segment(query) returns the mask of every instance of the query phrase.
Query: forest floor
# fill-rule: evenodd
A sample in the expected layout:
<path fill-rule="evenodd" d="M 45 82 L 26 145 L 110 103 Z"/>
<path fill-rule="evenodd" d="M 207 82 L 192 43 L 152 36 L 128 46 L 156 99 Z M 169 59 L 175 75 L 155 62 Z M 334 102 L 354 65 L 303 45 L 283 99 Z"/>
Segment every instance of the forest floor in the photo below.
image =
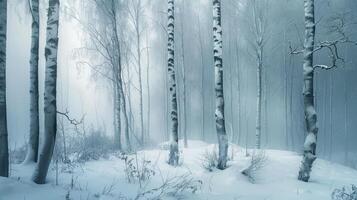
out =
<path fill-rule="evenodd" d="M 214 170 L 210 172 L 202 167 L 205 152 L 211 152 L 216 146 L 198 141 L 188 141 L 189 148 L 182 148 L 181 165 L 177 167 L 171 167 L 166 163 L 168 152 L 163 145 L 156 149 L 142 151 L 128 157 L 126 166 L 123 156 L 113 155 L 106 159 L 101 159 L 69 167 L 60 166 L 58 172 L 58 185 L 56 185 L 56 166 L 52 165 L 48 178 L 48 183 L 44 185 L 37 185 L 31 182 L 30 179 L 34 166 L 28 165 L 13 165 L 11 178 L 0 178 L 0 200 L 82 200 L 92 200 L 98 199 L 102 200 L 135 199 L 177 199 L 212 200 L 326 200 L 331 199 L 331 194 L 335 188 L 348 187 L 357 182 L 357 170 L 319 159 L 315 162 L 309 183 L 297 181 L 297 174 L 301 158 L 297 153 L 285 151 L 271 150 L 265 150 L 265 156 L 260 169 L 256 170 L 254 184 L 240 172 L 249 166 L 252 158 L 246 155 L 245 150 L 237 146 L 229 149 L 230 160 L 228 163 L 229 167 L 225 170 Z M 137 178 L 137 173 L 141 174 L 141 183 Z M 131 183 L 127 180 L 129 175 Z M 140 170 L 135 170 L 137 165 Z M 248 151 L 251 155 L 253 151 Z"/>

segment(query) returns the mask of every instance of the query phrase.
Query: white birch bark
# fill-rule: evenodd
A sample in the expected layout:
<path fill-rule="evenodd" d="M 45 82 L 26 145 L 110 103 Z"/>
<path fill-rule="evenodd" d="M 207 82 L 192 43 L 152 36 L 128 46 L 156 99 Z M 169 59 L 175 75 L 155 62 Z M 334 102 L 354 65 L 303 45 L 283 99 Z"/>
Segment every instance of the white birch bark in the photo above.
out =
<path fill-rule="evenodd" d="M 218 156 L 218 160 L 217 169 L 226 169 L 227 158 L 228 142 L 225 125 L 224 110 L 224 104 L 223 81 L 223 77 L 222 42 L 222 38 L 221 15 L 221 0 L 213 0 L 213 32 L 214 48 L 213 52 L 214 56 L 215 78 L 215 85 L 216 107 L 215 116 L 219 150 Z"/>
<path fill-rule="evenodd" d="M 307 134 L 304 145 L 304 150 L 303 159 L 300 167 L 298 179 L 305 182 L 309 181 L 312 165 L 316 158 L 316 142 L 318 130 L 317 123 L 317 115 L 314 106 L 314 93 L 313 82 L 314 78 L 313 57 L 315 34 L 315 28 L 314 5 L 314 0 L 304 0 L 305 14 L 305 31 L 304 54 L 304 63 L 303 67 L 304 79 L 304 89 L 303 87 L 304 105 L 305 119 Z"/>
<path fill-rule="evenodd" d="M 118 83 L 117 76 L 114 75 L 113 81 L 114 79 L 113 88 L 113 92 L 114 110 L 114 132 L 115 130 L 114 137 L 114 145 L 116 149 L 121 150 L 122 150 L 121 131 L 121 120 L 120 97 L 120 93 L 118 87 Z"/>
<path fill-rule="evenodd" d="M 170 98 L 169 96 L 170 106 L 171 130 L 171 137 L 169 159 L 168 163 L 171 165 L 176 166 L 178 165 L 179 158 L 178 145 L 178 117 L 177 106 L 176 83 L 176 74 L 174 64 L 174 0 L 168 0 L 168 23 L 167 27 L 168 37 L 168 80 L 169 92 Z"/>
<path fill-rule="evenodd" d="M 7 21 L 7 0 L 0 0 L 0 176 L 9 177 L 9 162 L 8 141 L 7 121 L 6 112 L 6 43 Z"/>
<path fill-rule="evenodd" d="M 39 141 L 39 99 L 38 76 L 38 71 L 39 49 L 39 19 L 40 21 L 39 14 L 39 0 L 31 0 L 30 3 L 31 3 L 30 7 L 32 16 L 32 34 L 30 62 L 30 131 L 28 145 L 27 154 L 24 163 L 37 162 L 38 157 Z"/>
<path fill-rule="evenodd" d="M 261 60 L 262 52 L 261 48 L 258 48 L 256 54 L 257 52 L 257 90 L 256 109 L 256 131 L 255 135 L 256 139 L 256 143 L 255 145 L 256 149 L 260 149 L 261 147 L 261 119 L 262 115 L 261 111 L 262 103 L 262 64 Z"/>
<path fill-rule="evenodd" d="M 40 153 L 38 162 L 33 176 L 33 181 L 38 184 L 43 184 L 45 183 L 48 170 L 50 164 L 54 149 L 56 136 L 57 126 L 57 118 L 56 95 L 57 63 L 58 36 L 59 14 L 59 0 L 49 0 L 48 17 L 47 21 L 46 44 L 45 50 L 46 66 L 45 83 L 44 106 L 44 121 L 45 126 L 44 143 Z"/>

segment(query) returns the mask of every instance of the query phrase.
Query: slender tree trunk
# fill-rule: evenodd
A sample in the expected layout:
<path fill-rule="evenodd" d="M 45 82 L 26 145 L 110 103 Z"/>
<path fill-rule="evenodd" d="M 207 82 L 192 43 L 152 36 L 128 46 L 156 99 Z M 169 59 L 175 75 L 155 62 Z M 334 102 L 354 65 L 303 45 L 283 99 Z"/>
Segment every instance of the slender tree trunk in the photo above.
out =
<path fill-rule="evenodd" d="M 333 90 L 333 76 L 331 72 L 329 75 L 330 80 L 329 87 L 329 131 L 330 135 L 329 144 L 330 148 L 329 149 L 329 160 L 332 161 L 333 143 L 333 109 L 332 104 L 333 98 L 332 100 Z"/>
<path fill-rule="evenodd" d="M 285 48 L 286 40 L 286 32 L 285 29 L 283 34 L 284 40 L 284 47 L 283 51 L 284 59 L 284 93 L 285 93 L 284 97 L 285 113 L 285 117 L 284 121 L 285 123 L 285 127 L 284 125 L 285 131 L 286 149 L 289 149 L 289 139 L 288 118 L 288 81 L 288 67 L 286 55 L 286 46 Z"/>
<path fill-rule="evenodd" d="M 136 136 L 134 125 L 135 124 L 134 117 L 132 112 L 133 108 L 132 110 L 131 93 L 131 73 L 129 67 L 129 62 L 127 54 L 125 57 L 126 69 L 128 77 L 127 92 L 128 110 L 127 108 L 128 121 L 129 125 L 130 135 L 134 136 L 134 138 L 136 138 L 139 143 L 141 143 L 140 139 Z"/>
<path fill-rule="evenodd" d="M 181 27 L 181 47 L 182 55 L 181 53 L 182 65 L 182 72 L 183 90 L 183 118 L 184 122 L 183 127 L 183 132 L 184 146 L 186 149 L 188 145 L 187 142 L 187 117 L 188 119 L 187 110 L 187 100 L 186 81 L 186 70 L 185 55 L 184 36 L 184 26 L 183 22 L 184 20 L 185 0 L 182 1 L 181 19 L 180 23 Z"/>
<path fill-rule="evenodd" d="M 323 125 L 324 143 L 324 157 L 327 158 L 328 154 L 328 142 L 327 123 L 328 125 L 327 121 L 328 105 L 327 101 L 328 99 L 328 83 L 327 79 L 324 79 L 324 85 L 325 85 L 324 89 L 324 93 L 323 100 L 324 98 L 323 104 L 324 108 L 323 117 L 323 122 L 322 120 Z"/>
<path fill-rule="evenodd" d="M 202 129 L 201 137 L 204 142 L 205 140 L 205 134 L 206 136 L 205 129 L 205 108 L 206 110 L 205 103 L 205 92 L 204 94 L 205 88 L 205 75 L 206 69 L 205 71 L 204 53 L 203 42 L 201 28 L 201 23 L 199 17 L 198 18 L 198 32 L 200 48 L 201 64 L 201 91 L 200 96 L 201 94 L 202 111 L 201 115 L 202 115 L 201 129 Z"/>
<path fill-rule="evenodd" d="M 239 142 L 241 142 L 242 131 L 241 120 L 242 119 L 241 116 L 241 86 L 240 81 L 241 77 L 240 68 L 239 51 L 239 42 L 237 38 L 236 45 L 236 54 L 237 74 L 237 92 L 238 96 L 237 99 L 237 103 L 238 121 L 237 119 L 238 127 L 238 135 L 236 143 L 239 144 Z"/>
<path fill-rule="evenodd" d="M 38 71 L 39 49 L 39 0 L 31 0 L 31 4 L 32 24 L 32 34 L 30 62 L 30 131 L 28 145 L 27 154 L 24 163 L 37 162 L 38 157 L 39 139 L 39 99 L 38 76 Z"/>
<path fill-rule="evenodd" d="M 151 101 L 150 90 L 150 61 L 149 44 L 149 39 L 148 32 L 146 32 L 147 36 L 146 35 L 147 40 L 146 38 L 147 45 L 146 43 L 147 62 L 147 69 L 146 73 L 147 77 L 146 76 L 147 86 L 147 140 L 150 141 L 150 131 L 151 119 L 150 112 L 151 104 L 150 99 Z"/>
<path fill-rule="evenodd" d="M 294 82 L 295 79 L 293 78 L 295 77 L 294 74 L 295 74 L 294 67 L 291 63 L 289 63 L 290 73 L 290 86 L 289 103 L 289 110 L 290 114 L 289 119 L 289 123 L 291 143 L 291 148 L 294 152 L 295 148 L 295 134 L 296 132 L 294 128 L 294 119 L 293 100 Z"/>
<path fill-rule="evenodd" d="M 139 86 L 139 90 L 140 94 L 139 98 L 140 114 L 139 112 L 140 118 L 140 122 L 141 140 L 142 144 L 145 144 L 145 137 L 144 122 L 143 103 L 143 86 L 142 75 L 141 56 L 141 35 L 140 20 L 141 22 L 140 14 L 141 4 L 141 0 L 138 0 L 137 11 L 136 9 L 135 16 L 135 25 L 137 48 L 137 60 L 138 68 Z"/>
<path fill-rule="evenodd" d="M 45 183 L 48 170 L 50 164 L 54 149 L 57 129 L 57 114 L 56 97 L 57 75 L 57 62 L 58 40 L 59 11 L 59 0 L 49 0 L 48 16 L 47 25 L 47 34 L 45 51 L 46 63 L 45 87 L 44 102 L 44 115 L 45 125 L 44 144 L 42 148 L 36 168 L 33 177 L 33 181 L 38 184 L 43 184 Z"/>
<path fill-rule="evenodd" d="M 114 129 L 115 133 L 114 138 L 114 145 L 117 150 L 122 150 L 121 131 L 121 118 L 120 97 L 120 93 L 118 87 L 118 80 L 116 75 L 114 75 L 114 79 L 115 81 L 113 84 L 113 89 L 114 95 L 113 93 L 114 109 Z M 116 73 L 116 70 L 114 70 L 114 73 Z"/>
<path fill-rule="evenodd" d="M 307 134 L 306 139 L 304 145 L 304 150 L 303 159 L 300 167 L 298 179 L 305 182 L 309 181 L 312 165 L 316 158 L 316 143 L 318 130 L 317 123 L 317 115 L 314 106 L 314 90 L 313 83 L 314 78 L 313 57 L 315 34 L 315 28 L 314 5 L 314 0 L 304 0 L 305 12 L 305 32 L 304 55 L 304 63 L 303 67 L 304 77 L 304 85 L 303 89 L 304 103 L 305 119 Z"/>
<path fill-rule="evenodd" d="M 233 88 L 234 84 L 233 79 L 233 72 L 234 74 L 233 64 L 230 64 L 229 67 L 229 88 L 230 92 L 229 90 L 229 101 L 230 119 L 230 127 L 229 125 L 230 131 L 230 142 L 234 142 L 235 133 L 234 128 L 234 117 L 233 100 L 234 93 Z M 228 44 L 228 49 L 229 53 L 228 54 L 231 59 L 232 57 L 232 52 L 231 43 Z M 230 37 L 228 37 L 227 36 L 228 41 L 230 41 Z M 230 36 L 230 34 L 228 35 Z"/>
<path fill-rule="evenodd" d="M 119 83 L 119 87 L 121 99 L 121 106 L 123 114 L 124 120 L 124 125 L 125 123 L 124 130 L 126 143 L 126 147 L 128 151 L 131 151 L 131 145 L 129 133 L 129 121 L 127 111 L 126 101 L 123 87 L 123 83 L 121 75 L 121 71 L 122 69 L 121 66 L 119 70 L 120 72 L 119 77 L 120 75 Z"/>
<path fill-rule="evenodd" d="M 263 120 L 264 126 L 265 143 L 266 147 L 265 147 L 266 149 L 269 142 L 269 131 L 268 124 L 269 126 L 268 119 L 268 83 L 269 85 L 268 78 L 268 74 L 266 66 L 262 71 L 264 76 L 264 88 L 263 90 L 264 94 L 263 98 L 264 106 L 264 122 Z"/>
<path fill-rule="evenodd" d="M 168 162 L 170 165 L 177 166 L 179 161 L 178 140 L 178 117 L 177 106 L 176 83 L 176 75 L 174 63 L 174 0 L 168 0 L 168 24 L 167 28 L 168 34 L 168 78 L 169 86 L 170 104 L 171 132 L 171 138 L 170 149 L 169 160 Z"/>
<path fill-rule="evenodd" d="M 216 107 L 215 117 L 216 121 L 216 129 L 217 133 L 219 150 L 218 157 L 218 161 L 217 168 L 222 170 L 227 167 L 227 160 L 228 142 L 225 125 L 224 108 L 223 73 L 222 45 L 222 38 L 221 15 L 221 0 L 213 0 L 213 30 L 214 48 L 213 52 L 214 56 L 215 78 L 215 85 Z"/>
<path fill-rule="evenodd" d="M 116 51 L 115 60 L 113 63 L 113 68 L 117 70 L 114 71 L 116 77 L 118 90 L 117 92 L 118 98 L 120 102 L 118 106 L 122 111 L 124 119 L 124 131 L 127 149 L 129 151 L 131 151 L 131 146 L 129 134 L 129 121 L 127 111 L 125 94 L 124 93 L 124 87 L 122 79 L 123 79 L 122 74 L 122 66 L 121 49 L 119 37 L 119 31 L 117 25 L 118 20 L 117 19 L 117 7 L 114 0 L 112 0 L 111 3 L 112 20 L 114 43 Z M 120 116 L 120 111 L 119 114 Z"/>
<path fill-rule="evenodd" d="M 256 149 L 260 149 L 261 147 L 261 116 L 262 98 L 262 60 L 261 62 L 262 54 L 262 48 L 258 47 L 257 52 L 257 76 L 257 91 L 256 110 L 257 111 L 256 118 L 256 131 L 255 135 L 256 139 L 256 143 L 255 145 Z"/>
<path fill-rule="evenodd" d="M 7 21 L 7 0 L 0 0 L 0 176 L 7 177 L 9 176 L 9 162 L 8 141 L 8 136 L 6 110 L 6 43 Z"/>
<path fill-rule="evenodd" d="M 349 151 L 349 141 L 348 124 L 349 119 L 348 114 L 348 110 L 347 106 L 348 102 L 348 97 L 349 95 L 347 89 L 348 84 L 348 80 L 345 76 L 344 85 L 344 120 L 345 118 L 344 123 L 345 141 L 345 143 L 344 148 L 345 146 L 344 159 L 345 165 L 349 164 L 348 163 Z"/>

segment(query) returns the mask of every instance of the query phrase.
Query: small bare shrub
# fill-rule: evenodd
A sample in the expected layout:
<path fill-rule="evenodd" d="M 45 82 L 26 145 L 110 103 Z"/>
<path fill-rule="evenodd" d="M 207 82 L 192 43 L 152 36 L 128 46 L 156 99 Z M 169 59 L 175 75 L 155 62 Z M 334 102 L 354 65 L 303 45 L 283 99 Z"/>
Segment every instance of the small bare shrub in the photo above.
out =
<path fill-rule="evenodd" d="M 201 162 L 202 160 L 201 166 L 206 170 L 210 172 L 211 172 L 217 167 L 218 161 L 218 156 L 216 151 L 214 150 L 206 150 L 204 154 L 202 155 Z"/>
<path fill-rule="evenodd" d="M 118 157 L 125 162 L 125 172 L 128 183 L 139 183 L 141 188 L 143 182 L 144 183 L 151 179 L 151 177 L 155 175 L 151 161 L 144 158 L 140 159 L 135 153 L 134 157 L 124 153 L 121 153 Z"/>
<path fill-rule="evenodd" d="M 336 189 L 332 192 L 331 196 L 332 200 L 357 200 L 357 186 L 353 185 L 352 184 L 351 189 L 347 189 L 344 187 L 341 189 Z"/>
<path fill-rule="evenodd" d="M 241 172 L 242 174 L 248 177 L 248 178 L 251 183 L 255 183 L 256 181 L 258 172 L 264 167 L 267 161 L 267 157 L 265 153 L 266 152 L 260 151 L 262 152 L 255 153 L 252 155 L 250 165 L 245 169 Z"/>
<path fill-rule="evenodd" d="M 25 145 L 22 146 L 18 148 L 17 149 L 16 144 L 14 148 L 15 149 L 10 149 L 9 154 L 11 164 L 19 164 L 25 160 L 27 150 L 27 146 Z"/>
<path fill-rule="evenodd" d="M 139 200 L 143 199 L 148 200 L 157 200 L 166 199 L 163 197 L 167 197 L 169 196 L 177 198 L 178 196 L 183 195 L 186 193 L 193 193 L 193 194 L 200 190 L 203 183 L 201 180 L 194 179 L 191 175 L 191 173 L 186 173 L 182 175 L 164 179 L 161 185 L 155 188 L 142 192 L 139 193 L 135 198 L 135 200 Z"/>

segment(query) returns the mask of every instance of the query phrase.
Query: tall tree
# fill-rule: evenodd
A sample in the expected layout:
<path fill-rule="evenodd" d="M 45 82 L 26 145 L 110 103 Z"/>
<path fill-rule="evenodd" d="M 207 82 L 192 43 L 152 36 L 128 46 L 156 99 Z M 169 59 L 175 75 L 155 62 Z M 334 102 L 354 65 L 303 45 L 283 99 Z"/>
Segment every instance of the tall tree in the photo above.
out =
<path fill-rule="evenodd" d="M 146 128 L 147 134 L 147 140 L 150 141 L 150 132 L 151 118 L 150 111 L 151 107 L 150 84 L 150 55 L 149 48 L 150 50 L 149 44 L 149 40 L 148 31 L 146 31 L 146 48 L 147 66 L 146 77 L 147 95 L 147 130 Z"/>
<path fill-rule="evenodd" d="M 184 32 L 185 31 L 184 28 L 185 4 L 185 0 L 182 0 L 182 5 L 180 13 L 180 18 L 181 18 L 180 22 L 181 32 L 181 62 L 182 76 L 182 93 L 183 117 L 182 115 L 183 121 L 181 121 L 181 122 L 183 126 L 183 134 L 184 146 L 186 149 L 188 145 L 187 138 L 187 117 L 188 119 L 187 110 L 187 91 L 186 84 L 187 86 L 186 71 L 185 52 Z"/>
<path fill-rule="evenodd" d="M 30 0 L 30 9 L 32 17 L 32 35 L 30 61 L 30 132 L 28 144 L 27 154 L 25 162 L 37 162 L 38 157 L 39 139 L 39 99 L 38 76 L 38 71 L 39 49 L 39 19 L 40 21 L 39 12 L 39 0 Z"/>
<path fill-rule="evenodd" d="M 225 125 L 224 110 L 223 72 L 222 47 L 222 37 L 221 14 L 221 0 L 213 0 L 213 34 L 214 46 L 213 53 L 214 57 L 215 77 L 215 85 L 216 107 L 215 115 L 216 123 L 216 129 L 218 140 L 219 151 L 217 169 L 225 169 L 226 167 L 227 160 L 228 142 Z"/>
<path fill-rule="evenodd" d="M 115 83 L 118 89 L 117 93 L 119 101 L 119 106 L 122 111 L 124 118 L 124 133 L 126 141 L 127 146 L 127 150 L 131 151 L 131 146 L 129 134 L 129 121 L 127 112 L 127 108 L 124 90 L 123 78 L 122 73 L 122 58 L 120 42 L 119 37 L 119 32 L 117 23 L 118 23 L 117 17 L 118 15 L 117 11 L 118 9 L 115 0 L 111 0 L 109 9 L 107 11 L 109 14 L 111 25 L 112 32 L 111 33 L 111 41 L 113 41 L 113 44 L 112 51 L 114 54 L 111 61 L 113 69 L 113 73 L 115 77 Z M 96 5 L 100 5 L 98 1 Z M 107 8 L 105 5 L 103 8 Z M 119 112 L 118 116 L 119 114 L 120 116 L 120 110 Z"/>
<path fill-rule="evenodd" d="M 261 146 L 261 141 L 262 119 L 262 102 L 264 99 L 264 105 L 266 108 L 266 90 L 264 93 L 265 95 L 263 96 L 263 75 L 266 82 L 266 70 L 264 70 L 263 62 L 264 60 L 263 54 L 264 52 L 264 47 L 266 43 L 267 18 L 266 14 L 267 4 L 267 0 L 261 1 L 252 0 L 248 2 L 248 6 L 252 22 L 250 23 L 252 35 L 253 35 L 253 40 L 252 44 L 254 51 L 254 55 L 256 60 L 257 72 L 257 88 L 256 111 L 256 124 L 255 143 L 256 141 L 255 147 L 260 150 Z"/>
<path fill-rule="evenodd" d="M 7 21 L 7 0 L 0 0 L 0 176 L 8 177 L 9 173 L 9 163 L 8 142 L 8 138 L 6 110 L 6 43 Z"/>
<path fill-rule="evenodd" d="M 304 97 L 304 104 L 305 122 L 307 134 L 304 145 L 303 161 L 302 160 L 299 172 L 298 179 L 305 182 L 309 180 L 313 163 L 316 159 L 316 145 L 318 129 L 317 124 L 317 116 L 314 103 L 314 73 L 316 69 L 321 69 L 328 70 L 336 68 L 339 61 L 344 61 L 344 59 L 340 57 L 338 45 L 343 44 L 350 44 L 357 45 L 357 42 L 351 40 L 345 32 L 346 24 L 344 16 L 340 16 L 332 20 L 336 22 L 335 25 L 331 25 L 331 31 L 337 34 L 337 40 L 322 41 L 315 45 L 315 27 L 316 29 L 315 19 L 314 0 L 304 0 L 305 14 L 305 36 L 304 49 L 301 51 L 292 51 L 293 54 L 303 53 L 304 57 L 303 71 L 304 79 L 303 95 Z M 313 53 L 324 49 L 328 50 L 330 60 L 332 61 L 330 65 L 323 65 L 321 64 L 313 65 Z"/>
<path fill-rule="evenodd" d="M 128 10 L 131 22 L 133 24 L 134 28 L 135 39 L 136 45 L 136 59 L 138 70 L 139 88 L 139 104 L 140 110 L 139 108 L 140 122 L 140 133 L 141 143 L 144 144 L 145 142 L 145 136 L 144 119 L 144 115 L 143 94 L 143 83 L 142 70 L 143 72 L 142 65 L 142 45 L 141 45 L 143 29 L 141 25 L 142 21 L 142 17 L 144 9 L 141 0 L 131 0 L 130 3 L 130 8 Z"/>
<path fill-rule="evenodd" d="M 175 45 L 174 36 L 174 24 L 175 20 L 174 13 L 174 0 L 168 0 L 168 23 L 167 27 L 168 37 L 168 75 L 170 102 L 170 107 L 171 129 L 171 137 L 170 148 L 169 159 L 168 163 L 174 166 L 178 165 L 179 158 L 178 143 L 178 118 L 177 105 L 176 82 L 176 75 L 174 63 L 174 43 Z"/>
<path fill-rule="evenodd" d="M 44 105 L 44 123 L 45 127 L 44 132 L 44 144 L 42 148 L 40 153 L 38 162 L 33 176 L 33 181 L 38 184 L 43 184 L 45 183 L 48 170 L 52 157 L 55 144 L 56 135 L 57 129 L 57 108 L 56 104 L 57 66 L 58 38 L 59 16 L 59 0 L 49 0 L 48 14 L 47 25 L 45 54 L 46 64 L 45 84 Z"/>

